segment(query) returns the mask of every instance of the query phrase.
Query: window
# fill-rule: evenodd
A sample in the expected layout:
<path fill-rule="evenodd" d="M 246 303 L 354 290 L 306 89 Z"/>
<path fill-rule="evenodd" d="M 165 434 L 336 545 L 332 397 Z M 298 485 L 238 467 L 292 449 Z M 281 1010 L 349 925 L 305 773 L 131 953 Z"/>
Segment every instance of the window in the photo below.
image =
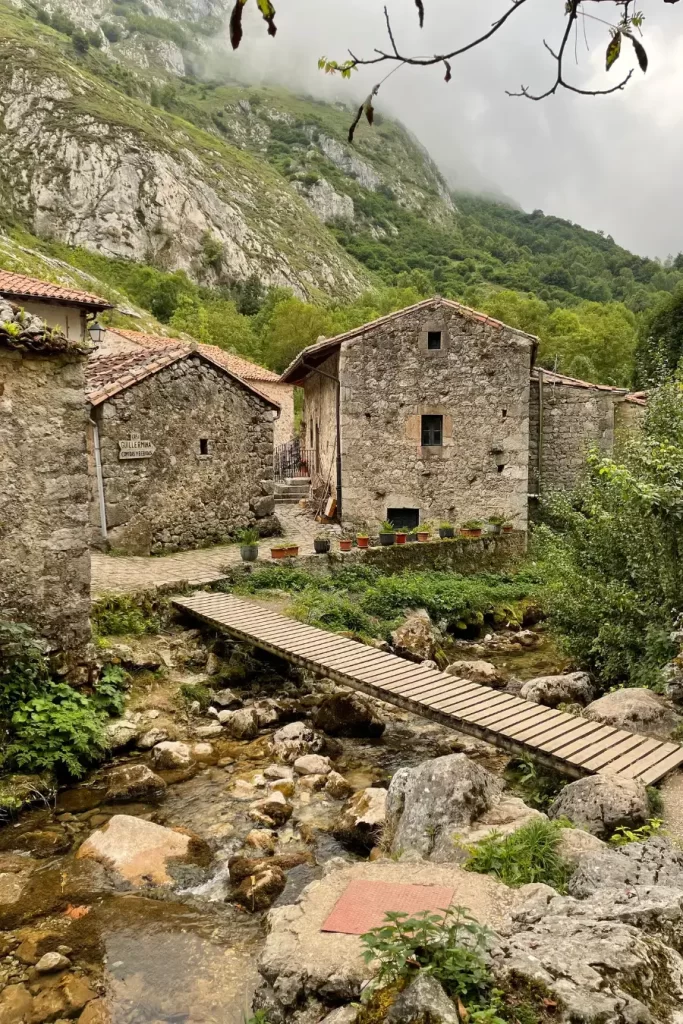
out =
<path fill-rule="evenodd" d="M 427 334 L 427 350 L 440 350 L 442 346 L 442 331 L 430 330 Z"/>
<path fill-rule="evenodd" d="M 419 525 L 419 509 L 409 508 L 387 508 L 386 519 L 393 524 L 396 529 L 405 529 L 410 530 Z"/>
<path fill-rule="evenodd" d="M 199 443 L 200 447 L 200 455 L 207 456 L 209 455 L 209 440 L 206 438 L 201 438 Z"/>
<path fill-rule="evenodd" d="M 439 415 L 423 415 L 421 419 L 421 428 L 422 446 L 442 446 L 443 442 L 443 416 Z"/>

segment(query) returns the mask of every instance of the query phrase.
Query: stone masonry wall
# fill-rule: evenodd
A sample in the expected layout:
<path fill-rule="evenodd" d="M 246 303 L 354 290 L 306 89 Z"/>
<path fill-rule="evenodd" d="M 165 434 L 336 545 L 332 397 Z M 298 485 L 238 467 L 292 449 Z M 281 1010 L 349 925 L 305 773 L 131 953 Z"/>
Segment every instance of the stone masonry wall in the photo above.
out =
<path fill-rule="evenodd" d="M 306 449 L 316 452 L 315 463 L 312 479 L 314 493 L 318 494 L 331 485 L 332 495 L 336 495 L 337 472 L 336 467 L 336 413 L 337 387 L 335 380 L 338 374 L 339 358 L 337 352 L 321 364 L 318 372 L 311 372 L 305 381 L 304 438 L 304 445 Z"/>
<path fill-rule="evenodd" d="M 543 418 L 543 445 L 540 489 L 541 493 L 574 487 L 580 477 L 585 463 L 586 452 L 593 445 L 607 452 L 613 449 L 615 429 L 615 406 L 621 400 L 618 395 L 616 402 L 614 393 L 596 389 L 572 386 L 546 381 L 544 385 Z M 531 494 L 539 493 L 538 463 L 539 383 L 535 380 L 531 382 L 530 403 L 529 488 Z"/>
<path fill-rule="evenodd" d="M 95 410 L 99 427 L 109 544 L 112 549 L 132 554 L 161 553 L 223 542 L 242 528 L 256 524 L 263 534 L 275 530 L 272 469 L 274 409 L 259 397 L 197 355 L 167 367 L 106 401 Z M 119 441 L 130 439 L 132 433 L 155 445 L 152 458 L 121 460 Z M 93 487 L 93 542 L 101 540 L 96 492 Z M 206 442 L 207 455 L 202 453 L 202 441 Z"/>
<path fill-rule="evenodd" d="M 280 406 L 280 413 L 274 424 L 274 442 L 275 446 L 291 441 L 294 436 L 294 389 L 292 385 L 268 381 L 255 380 L 251 382 L 255 388 Z"/>
<path fill-rule="evenodd" d="M 86 455 L 86 431 L 87 413 L 85 401 L 84 360 L 76 355 L 29 355 L 3 348 L 0 342 L 0 617 L 29 623 L 57 649 L 64 651 L 72 662 L 80 659 L 90 638 L 90 559 L 88 543 L 89 492 Z"/>
<path fill-rule="evenodd" d="M 532 341 L 521 333 L 464 317 L 456 310 L 441 306 L 432 309 L 421 309 L 375 328 L 343 344 L 340 356 L 342 391 L 343 519 L 350 527 L 365 523 L 374 528 L 387 517 L 388 508 L 419 508 L 421 520 L 461 522 L 470 518 L 500 514 L 514 518 L 517 527 L 524 529 L 527 520 L 528 424 L 529 381 Z M 443 415 L 444 435 L 442 447 L 421 446 L 421 415 Z M 433 352 L 427 349 L 428 330 L 442 330 L 442 349 Z"/>

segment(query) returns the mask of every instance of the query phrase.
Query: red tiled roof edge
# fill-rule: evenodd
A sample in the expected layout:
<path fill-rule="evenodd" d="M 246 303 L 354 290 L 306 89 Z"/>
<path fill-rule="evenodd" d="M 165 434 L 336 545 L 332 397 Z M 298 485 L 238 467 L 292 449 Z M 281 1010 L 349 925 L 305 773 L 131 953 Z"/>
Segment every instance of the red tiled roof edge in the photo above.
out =
<path fill-rule="evenodd" d="M 233 353 L 225 351 L 220 346 L 197 342 L 199 350 L 213 356 L 219 362 L 223 362 L 227 369 L 246 380 L 257 380 L 269 383 L 282 383 L 278 374 Z M 120 328 L 108 328 L 109 331 L 131 341 L 139 343 L 143 348 L 146 344 L 163 346 L 174 345 L 191 345 L 183 340 L 160 335 Z"/>
<path fill-rule="evenodd" d="M 626 397 L 628 397 L 628 389 L 585 381 L 539 367 L 532 368 L 532 379 L 538 380 L 539 370 L 542 371 L 545 381 L 566 386 L 595 390 L 605 391 Z"/>
<path fill-rule="evenodd" d="M 18 298 L 44 300 L 76 304 L 101 310 L 113 308 L 113 304 L 103 297 L 77 289 L 58 285 L 43 280 L 4 270 L 0 270 L 0 295 Z"/>

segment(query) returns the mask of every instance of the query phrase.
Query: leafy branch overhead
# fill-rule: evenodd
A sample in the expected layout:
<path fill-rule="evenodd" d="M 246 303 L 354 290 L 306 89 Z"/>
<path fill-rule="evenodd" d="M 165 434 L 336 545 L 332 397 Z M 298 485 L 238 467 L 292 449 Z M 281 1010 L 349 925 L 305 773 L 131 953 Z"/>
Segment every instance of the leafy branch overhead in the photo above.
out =
<path fill-rule="evenodd" d="M 236 0 L 235 4 L 232 10 L 229 23 L 230 38 L 232 47 L 235 51 L 239 46 L 243 37 L 242 18 L 245 6 L 248 0 Z M 275 9 L 270 0 L 255 0 L 256 3 L 262 15 L 268 26 L 268 34 L 272 36 L 276 36 L 277 28 L 274 22 L 275 13 Z"/>

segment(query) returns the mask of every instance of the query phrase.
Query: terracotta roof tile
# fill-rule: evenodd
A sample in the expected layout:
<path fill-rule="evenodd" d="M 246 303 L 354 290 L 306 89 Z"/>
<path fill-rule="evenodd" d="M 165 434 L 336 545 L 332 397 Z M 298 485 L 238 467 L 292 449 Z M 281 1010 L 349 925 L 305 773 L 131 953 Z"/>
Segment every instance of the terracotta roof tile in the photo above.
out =
<path fill-rule="evenodd" d="M 566 386 L 611 392 L 617 395 L 627 396 L 627 389 L 585 381 L 542 368 L 535 367 L 532 371 L 532 379 L 538 380 L 539 369 L 542 369 L 544 380 L 549 383 L 554 383 Z"/>
<path fill-rule="evenodd" d="M 94 294 L 4 270 L 0 270 L 0 294 L 12 298 L 36 299 L 88 307 L 99 310 L 114 308 L 108 300 Z"/>
<path fill-rule="evenodd" d="M 227 351 L 217 346 L 200 343 L 197 347 L 200 352 L 212 358 L 234 374 L 245 380 L 277 383 L 281 380 L 278 374 L 268 369 Z M 189 344 L 178 339 L 126 329 L 110 328 L 111 332 L 147 348 L 161 348 L 184 346 L 191 348 Z"/>

